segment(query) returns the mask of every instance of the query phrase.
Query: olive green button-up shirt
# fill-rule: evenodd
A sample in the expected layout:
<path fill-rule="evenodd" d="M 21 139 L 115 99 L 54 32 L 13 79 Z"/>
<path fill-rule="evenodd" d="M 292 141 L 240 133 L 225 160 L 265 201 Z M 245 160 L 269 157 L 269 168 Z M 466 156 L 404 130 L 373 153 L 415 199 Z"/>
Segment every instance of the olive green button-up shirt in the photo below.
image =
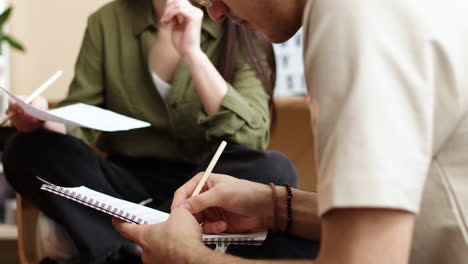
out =
<path fill-rule="evenodd" d="M 266 149 L 269 139 L 269 98 L 254 71 L 242 56 L 235 58 L 236 70 L 233 81 L 228 87 L 228 91 L 218 112 L 209 116 L 204 111 L 186 65 L 182 61 L 178 64 L 170 92 L 165 102 L 161 97 L 154 84 L 150 74 L 148 61 L 150 49 L 158 31 L 154 24 L 151 0 L 116 0 L 104 6 L 89 17 L 87 27 L 75 68 L 75 76 L 71 84 L 68 96 L 57 106 L 63 106 L 79 102 L 98 106 L 131 117 L 151 123 L 151 127 L 121 132 L 101 133 L 97 144 L 100 149 L 111 154 L 118 154 L 136 157 L 151 157 L 197 163 L 212 153 L 222 139 L 246 145 L 256 149 Z M 223 54 L 220 45 L 224 32 L 222 24 L 218 24 L 205 17 L 203 22 L 201 36 L 201 48 L 215 65 Z M 88 143 L 93 142 L 97 131 L 68 126 L 66 132 L 82 139 Z"/>

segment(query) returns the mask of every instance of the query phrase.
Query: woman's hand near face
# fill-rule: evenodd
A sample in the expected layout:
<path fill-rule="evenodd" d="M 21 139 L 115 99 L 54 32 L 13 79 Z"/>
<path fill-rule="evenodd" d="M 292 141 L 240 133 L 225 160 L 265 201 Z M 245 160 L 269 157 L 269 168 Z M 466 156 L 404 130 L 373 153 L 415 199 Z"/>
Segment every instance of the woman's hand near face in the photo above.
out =
<path fill-rule="evenodd" d="M 200 48 L 200 38 L 203 15 L 203 11 L 200 9 L 194 6 L 187 0 L 167 0 L 164 12 L 161 18 L 161 22 L 165 24 L 170 24 L 172 27 L 172 35 L 173 45 L 183 58 L 197 53 L 202 52 Z"/>
<path fill-rule="evenodd" d="M 172 41 L 175 48 L 182 58 L 189 70 L 198 95 L 205 111 L 207 115 L 212 115 L 218 112 L 228 91 L 228 85 L 208 56 L 204 52 L 200 46 L 200 39 L 203 17 L 203 11 L 199 8 L 194 6 L 187 0 L 167 0 L 163 14 L 160 21 L 164 24 L 171 25 L 172 37 Z"/>

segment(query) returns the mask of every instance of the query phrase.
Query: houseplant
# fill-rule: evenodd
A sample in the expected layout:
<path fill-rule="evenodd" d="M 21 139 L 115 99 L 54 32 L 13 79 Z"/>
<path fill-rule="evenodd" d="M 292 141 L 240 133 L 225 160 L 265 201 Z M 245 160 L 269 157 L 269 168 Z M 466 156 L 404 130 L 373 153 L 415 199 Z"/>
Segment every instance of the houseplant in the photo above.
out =
<path fill-rule="evenodd" d="M 13 48 L 20 51 L 24 51 L 24 48 L 22 44 L 17 41 L 12 37 L 9 35 L 5 33 L 5 29 L 4 28 L 7 21 L 12 11 L 12 7 L 10 6 L 0 14 L 0 55 L 2 55 L 2 45 L 5 41 L 7 43 Z"/>
<path fill-rule="evenodd" d="M 22 44 L 5 32 L 5 26 L 7 21 L 10 16 L 12 11 L 12 7 L 7 7 L 0 15 L 0 85 L 7 83 L 5 74 L 8 74 L 7 68 L 8 66 L 7 59 L 3 53 L 3 48 L 5 44 L 10 46 L 10 47 L 19 51 L 23 51 L 25 50 Z M 10 199 L 14 201 L 14 192 L 5 187 L 8 186 L 3 175 L 3 171 L 0 171 L 0 222 L 2 222 L 4 217 L 5 209 L 4 211 L 5 200 Z M 3 150 L 3 146 L 5 142 L 7 137 L 15 130 L 10 127 L 2 127 L 0 130 L 0 157 Z M 4 96 L 0 96 L 0 108 L 1 116 L 7 105 L 7 100 Z M 13 222 L 10 218 L 8 222 Z"/>

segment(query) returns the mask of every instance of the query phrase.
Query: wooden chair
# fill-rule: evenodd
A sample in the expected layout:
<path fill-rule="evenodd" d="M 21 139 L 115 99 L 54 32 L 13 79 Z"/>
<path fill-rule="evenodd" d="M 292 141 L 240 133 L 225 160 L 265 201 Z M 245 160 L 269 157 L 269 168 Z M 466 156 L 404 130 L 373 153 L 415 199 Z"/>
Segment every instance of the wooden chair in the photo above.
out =
<path fill-rule="evenodd" d="M 314 137 L 310 119 L 310 113 L 307 100 L 302 96 L 280 98 L 275 100 L 276 120 L 271 130 L 271 136 L 269 149 L 279 151 L 287 155 L 296 167 L 298 174 L 298 188 L 305 190 L 312 191 L 316 191 L 316 174 Z"/>
<path fill-rule="evenodd" d="M 310 124 L 310 119 L 308 106 L 304 97 L 288 97 L 275 100 L 276 117 L 276 122 L 271 131 L 271 141 L 269 150 L 273 150 L 280 151 L 287 155 L 295 165 L 299 176 L 299 188 L 305 190 L 314 191 L 316 187 L 316 172 L 314 160 L 314 144 L 312 130 Z M 17 214 L 18 236 L 18 251 L 20 260 L 22 264 L 37 264 L 44 256 L 40 249 L 37 234 L 38 222 L 41 212 L 29 201 L 17 194 Z"/>
<path fill-rule="evenodd" d="M 39 255 L 38 245 L 37 240 L 37 231 L 39 215 L 41 213 L 37 207 L 31 202 L 27 200 L 22 198 L 18 193 L 16 196 L 17 206 L 17 217 L 18 239 L 18 252 L 20 263 L 25 264 L 36 264 L 41 260 L 43 256 Z"/>

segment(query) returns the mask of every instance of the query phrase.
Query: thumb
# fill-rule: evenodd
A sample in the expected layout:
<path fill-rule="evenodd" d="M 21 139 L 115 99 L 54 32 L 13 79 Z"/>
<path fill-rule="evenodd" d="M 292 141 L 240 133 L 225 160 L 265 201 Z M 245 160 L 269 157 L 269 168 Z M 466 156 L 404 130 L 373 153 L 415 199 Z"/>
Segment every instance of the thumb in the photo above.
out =
<path fill-rule="evenodd" d="M 222 203 L 221 204 L 221 199 L 218 193 L 215 188 L 206 191 L 200 194 L 195 196 L 188 199 L 179 206 L 179 207 L 183 207 L 190 211 L 193 215 L 194 214 L 198 213 L 210 207 L 219 207 Z"/>
<path fill-rule="evenodd" d="M 130 240 L 134 241 L 138 243 L 137 239 L 141 237 L 140 233 L 144 232 L 143 231 L 144 225 L 140 225 L 128 223 L 122 220 L 113 217 L 112 222 L 116 230 L 124 237 Z"/>

